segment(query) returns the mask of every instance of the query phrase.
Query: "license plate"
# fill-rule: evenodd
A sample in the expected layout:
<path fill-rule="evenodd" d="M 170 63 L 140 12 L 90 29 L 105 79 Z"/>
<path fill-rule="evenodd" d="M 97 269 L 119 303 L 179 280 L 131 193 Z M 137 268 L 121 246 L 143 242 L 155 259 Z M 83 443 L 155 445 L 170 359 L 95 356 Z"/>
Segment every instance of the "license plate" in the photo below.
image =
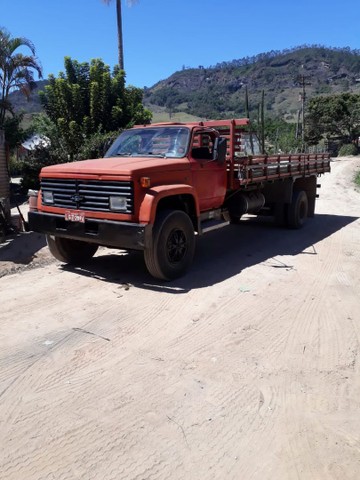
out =
<path fill-rule="evenodd" d="M 67 221 L 76 222 L 85 223 L 85 216 L 83 212 L 77 211 L 66 211 L 65 214 L 65 220 Z"/>

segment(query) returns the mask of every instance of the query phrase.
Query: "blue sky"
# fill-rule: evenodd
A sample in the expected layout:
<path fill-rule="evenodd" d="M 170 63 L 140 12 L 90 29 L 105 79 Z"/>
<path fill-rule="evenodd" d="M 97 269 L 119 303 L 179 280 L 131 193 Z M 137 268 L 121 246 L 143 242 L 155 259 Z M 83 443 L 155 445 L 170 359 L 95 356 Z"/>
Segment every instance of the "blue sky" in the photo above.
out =
<path fill-rule="evenodd" d="M 130 8 L 123 0 L 123 24 L 125 68 L 127 75 L 127 83 L 140 87 L 149 87 L 185 66 L 194 67 L 201 65 L 206 67 L 218 63 L 273 50 L 280 50 L 304 44 L 321 44 L 327 46 L 360 49 L 360 21 L 359 0 L 299 0 L 141 0 Z M 5 28 L 14 36 L 24 36 L 34 42 L 46 79 L 49 73 L 58 74 L 63 68 L 63 56 L 69 56 L 81 62 L 100 57 L 112 67 L 117 61 L 117 48 L 115 2 L 108 7 L 100 0 L 36 0 L 32 2 L 21 0 L 0 0 L 0 26 Z"/>

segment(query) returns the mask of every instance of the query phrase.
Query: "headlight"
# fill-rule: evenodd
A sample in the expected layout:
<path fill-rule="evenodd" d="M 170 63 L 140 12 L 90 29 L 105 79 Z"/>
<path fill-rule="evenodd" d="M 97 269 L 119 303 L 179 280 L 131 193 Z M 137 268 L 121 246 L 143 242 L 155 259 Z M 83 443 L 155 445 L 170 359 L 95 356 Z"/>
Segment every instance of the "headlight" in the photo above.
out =
<path fill-rule="evenodd" d="M 110 197 L 110 209 L 116 211 L 126 211 L 127 209 L 127 201 L 126 197 Z"/>
<path fill-rule="evenodd" d="M 43 191 L 43 202 L 48 204 L 52 204 L 54 203 L 53 192 L 49 191 Z"/>

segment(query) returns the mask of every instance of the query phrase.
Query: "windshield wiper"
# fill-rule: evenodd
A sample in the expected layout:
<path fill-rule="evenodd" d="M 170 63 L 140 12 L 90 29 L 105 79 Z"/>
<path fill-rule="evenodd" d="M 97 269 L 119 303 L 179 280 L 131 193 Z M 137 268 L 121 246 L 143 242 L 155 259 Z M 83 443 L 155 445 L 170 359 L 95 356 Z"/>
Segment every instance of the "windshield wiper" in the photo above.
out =
<path fill-rule="evenodd" d="M 142 157 L 147 157 L 149 156 L 154 157 L 165 158 L 166 156 L 165 154 L 157 153 L 147 152 L 145 153 L 138 154 L 135 156 Z"/>
<path fill-rule="evenodd" d="M 149 156 L 153 157 L 166 158 L 166 155 L 161 153 L 155 154 L 151 152 L 143 153 L 136 153 L 124 152 L 120 152 L 116 154 L 116 156 L 129 157 L 149 157 Z"/>

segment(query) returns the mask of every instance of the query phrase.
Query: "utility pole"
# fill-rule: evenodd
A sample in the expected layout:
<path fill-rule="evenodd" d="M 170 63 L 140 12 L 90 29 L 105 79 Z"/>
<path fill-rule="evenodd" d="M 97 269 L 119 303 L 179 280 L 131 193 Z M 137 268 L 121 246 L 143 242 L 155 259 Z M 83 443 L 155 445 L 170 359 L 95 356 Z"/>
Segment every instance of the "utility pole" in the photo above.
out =
<path fill-rule="evenodd" d="M 298 85 L 300 83 L 301 91 L 299 95 L 299 99 L 301 102 L 301 150 L 304 151 L 305 147 L 305 113 L 306 93 L 305 86 L 307 85 L 311 85 L 311 83 L 307 82 L 305 76 L 303 72 L 304 68 L 303 64 L 302 67 L 302 73 L 298 76 L 297 81 Z"/>
<path fill-rule="evenodd" d="M 262 90 L 261 110 L 261 138 L 262 150 L 262 154 L 265 154 L 265 111 L 264 113 L 265 104 L 264 106 L 265 100 L 265 92 L 266 91 Z"/>
<path fill-rule="evenodd" d="M 302 126 L 301 130 L 302 134 L 302 150 L 304 150 L 305 142 L 305 103 L 306 99 L 305 82 L 305 78 L 302 74 L 301 79 L 302 91 L 300 95 L 301 95 L 301 102 L 302 122 Z"/>
<path fill-rule="evenodd" d="M 245 115 L 249 120 L 249 136 L 250 142 L 251 154 L 254 155 L 254 151 L 253 136 L 252 127 L 250 119 L 249 103 L 248 88 L 246 84 L 245 89 Z"/>

